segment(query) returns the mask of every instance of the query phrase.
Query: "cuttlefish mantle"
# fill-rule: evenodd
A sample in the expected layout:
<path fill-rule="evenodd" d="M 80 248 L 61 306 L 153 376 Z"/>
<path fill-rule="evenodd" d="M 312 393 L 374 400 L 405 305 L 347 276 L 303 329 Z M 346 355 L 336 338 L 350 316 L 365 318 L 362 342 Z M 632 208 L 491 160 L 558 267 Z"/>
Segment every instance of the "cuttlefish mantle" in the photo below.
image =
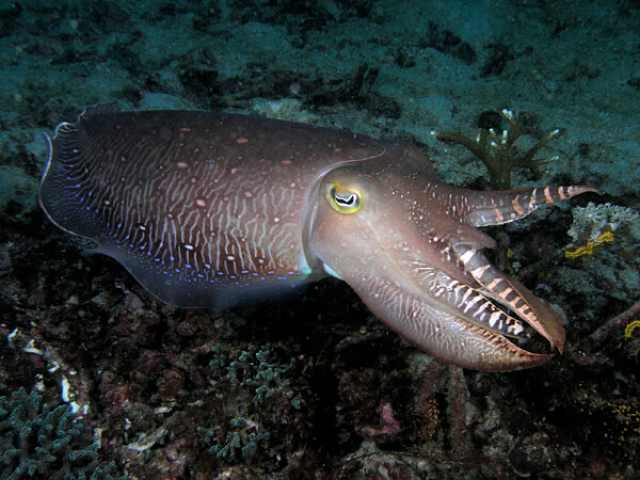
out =
<path fill-rule="evenodd" d="M 523 218 L 542 205 L 549 205 L 595 189 L 579 186 L 545 187 L 525 190 L 478 192 L 441 184 L 421 149 L 412 144 L 384 142 L 345 131 L 240 115 L 187 111 L 120 112 L 89 108 L 73 123 L 62 123 L 56 128 L 40 190 L 40 204 L 52 222 L 65 231 L 92 240 L 96 252 L 115 258 L 151 293 L 165 302 L 184 307 L 227 308 L 243 302 L 253 302 L 330 274 L 345 281 L 377 317 L 420 349 L 446 362 L 485 371 L 504 371 L 541 365 L 552 357 L 552 353 L 533 353 L 517 344 L 533 332 L 547 339 L 552 349 L 562 351 L 566 335 L 558 314 L 519 282 L 490 265 L 482 250 L 495 248 L 495 241 L 476 227 L 506 223 Z"/>

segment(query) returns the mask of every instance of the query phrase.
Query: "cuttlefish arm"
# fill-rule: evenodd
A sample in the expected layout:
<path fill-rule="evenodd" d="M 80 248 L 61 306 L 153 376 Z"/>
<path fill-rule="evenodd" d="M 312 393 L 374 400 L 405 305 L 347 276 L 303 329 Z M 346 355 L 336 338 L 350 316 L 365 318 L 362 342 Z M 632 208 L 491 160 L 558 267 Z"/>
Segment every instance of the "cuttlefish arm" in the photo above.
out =
<path fill-rule="evenodd" d="M 508 277 L 493 266 L 482 253 L 479 247 L 460 238 L 452 244 L 452 249 L 464 268 L 481 287 L 482 293 L 514 312 L 548 340 L 552 346 L 562 352 L 566 333 L 559 323 L 554 320 L 554 314 L 546 303 L 537 297 L 516 279 Z M 489 192 L 481 192 L 466 190 L 452 192 L 448 186 L 444 188 L 449 191 L 445 201 L 449 214 L 454 205 L 459 220 L 474 227 L 505 224 L 522 219 L 544 205 L 549 206 L 587 192 L 599 193 L 596 189 L 586 186 L 546 186 L 542 188 L 536 188 Z M 531 305 L 535 305 L 535 312 Z"/>
<path fill-rule="evenodd" d="M 466 223 L 477 227 L 499 225 L 508 223 L 522 219 L 529 215 L 542 206 L 550 206 L 587 192 L 600 193 L 597 189 L 587 186 L 546 186 L 542 188 L 529 188 L 488 192 L 454 188 L 443 184 L 438 190 L 437 197 L 449 214 L 459 217 Z"/>
<path fill-rule="evenodd" d="M 489 263 L 480 250 L 495 247 L 495 241 L 474 227 L 512 221 L 522 218 L 542 205 L 570 198 L 581 193 L 594 190 L 588 187 L 553 187 L 505 192 L 473 192 L 433 182 L 419 184 L 413 177 L 384 169 L 377 171 L 371 166 L 349 167 L 329 173 L 320 188 L 329 199 L 315 211 L 311 248 L 333 272 L 351 286 L 374 313 L 393 329 L 423 350 L 444 361 L 464 367 L 488 371 L 505 371 L 536 366 L 548 362 L 554 352 L 540 353 L 529 352 L 509 339 L 525 339 L 532 335 L 531 329 L 548 340 L 552 348 L 562 352 L 565 341 L 565 332 L 558 314 L 519 282 L 502 273 Z M 335 206 L 336 198 L 360 204 L 358 210 L 345 211 L 342 205 Z"/>
<path fill-rule="evenodd" d="M 460 239 L 451 246 L 466 270 L 480 286 L 483 294 L 498 302 L 515 313 L 549 341 L 552 346 L 562 352 L 564 347 L 565 333 L 559 322 L 555 321 L 555 315 L 548 305 L 515 279 L 507 276 L 495 268 L 475 245 Z M 600 193 L 596 189 L 586 186 L 546 186 L 542 188 L 537 188 L 490 192 L 463 191 L 451 196 L 450 203 L 461 205 L 459 211 L 462 220 L 469 225 L 478 226 L 500 225 L 522 219 L 544 205 L 549 206 L 587 192 Z"/>

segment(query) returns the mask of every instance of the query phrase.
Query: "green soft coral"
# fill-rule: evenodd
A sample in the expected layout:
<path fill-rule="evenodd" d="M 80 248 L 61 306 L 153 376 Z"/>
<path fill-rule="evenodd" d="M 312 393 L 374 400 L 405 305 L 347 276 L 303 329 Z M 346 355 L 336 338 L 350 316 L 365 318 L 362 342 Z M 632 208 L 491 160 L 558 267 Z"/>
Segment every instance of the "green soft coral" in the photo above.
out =
<path fill-rule="evenodd" d="M 435 132 L 436 138 L 442 142 L 462 145 L 484 163 L 489 172 L 492 187 L 496 189 L 510 189 L 512 172 L 514 168 L 526 168 L 539 175 L 539 168 L 544 165 L 547 160 L 535 159 L 537 153 L 553 139 L 562 134 L 561 129 L 554 129 L 546 134 L 527 150 L 521 152 L 515 143 L 527 132 L 518 117 L 510 109 L 503 109 L 499 112 L 485 112 L 481 117 L 479 133 L 474 140 L 461 133 L 455 132 Z M 482 121 L 483 116 L 490 119 L 489 123 Z M 506 123 L 503 129 L 500 123 Z"/>
<path fill-rule="evenodd" d="M 51 405 L 44 403 L 37 389 L 28 394 L 22 387 L 8 396 L 0 397 L 0 479 L 5 480 L 15 480 L 45 478 L 52 480 L 123 480 L 127 478 L 111 476 L 115 467 L 111 464 L 100 464 L 98 460 L 99 445 L 93 441 L 91 434 L 83 420 L 77 418 L 68 405 L 63 403 Z"/>

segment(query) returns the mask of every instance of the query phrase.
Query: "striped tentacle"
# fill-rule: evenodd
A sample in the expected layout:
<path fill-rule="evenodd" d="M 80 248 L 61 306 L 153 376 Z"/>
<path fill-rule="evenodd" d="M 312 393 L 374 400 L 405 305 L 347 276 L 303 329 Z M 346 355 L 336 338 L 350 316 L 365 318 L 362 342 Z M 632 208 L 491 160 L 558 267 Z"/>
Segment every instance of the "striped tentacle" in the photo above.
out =
<path fill-rule="evenodd" d="M 471 318 L 483 326 L 498 333 L 513 337 L 529 337 L 521 321 L 507 314 L 492 303 L 489 298 L 480 291 L 456 280 L 446 277 L 446 279 L 441 278 L 430 289 L 434 297 L 442 298 L 449 305 L 453 307 L 466 318 Z M 446 274 L 440 272 L 440 277 Z"/>
<path fill-rule="evenodd" d="M 491 298 L 514 312 L 554 345 L 557 343 L 548 329 L 548 325 L 544 324 L 536 313 L 535 308 L 528 300 L 528 295 L 520 284 L 514 281 L 494 267 L 481 252 L 466 244 L 453 244 L 453 250 L 457 254 L 465 269 L 482 287 L 482 294 Z"/>
<path fill-rule="evenodd" d="M 552 205 L 558 202 L 566 200 L 583 193 L 590 192 L 599 193 L 597 189 L 587 186 L 547 186 L 543 188 L 490 192 L 466 192 L 462 195 L 469 195 L 475 197 L 464 203 L 468 206 L 468 211 L 465 216 L 465 222 L 478 227 L 483 226 L 504 224 L 524 218 L 542 205 Z"/>

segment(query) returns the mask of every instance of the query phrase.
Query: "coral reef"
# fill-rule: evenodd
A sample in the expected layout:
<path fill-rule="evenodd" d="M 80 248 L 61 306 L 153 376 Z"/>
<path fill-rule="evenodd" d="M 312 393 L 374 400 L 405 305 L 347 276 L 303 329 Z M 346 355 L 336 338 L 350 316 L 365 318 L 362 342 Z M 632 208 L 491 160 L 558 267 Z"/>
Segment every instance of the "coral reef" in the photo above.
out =
<path fill-rule="evenodd" d="M 593 255 L 594 249 L 608 243 L 613 243 L 615 240 L 615 236 L 612 230 L 608 230 L 602 232 L 594 238 L 589 240 L 583 245 L 572 249 L 570 248 L 564 251 L 565 258 L 572 259 L 578 258 L 585 255 Z"/>
<path fill-rule="evenodd" d="M 489 173 L 491 186 L 496 189 L 511 189 L 512 171 L 516 168 L 527 168 L 540 177 L 540 170 L 546 161 L 536 159 L 537 152 L 562 133 L 561 129 L 554 129 L 547 133 L 532 146 L 521 153 L 515 143 L 527 132 L 520 118 L 511 109 L 503 109 L 498 112 L 483 112 L 479 117 L 478 122 L 479 132 L 476 138 L 472 139 L 460 133 L 452 132 L 433 132 L 437 139 L 443 142 L 462 145 L 484 163 Z M 503 127 L 502 122 L 507 122 Z"/>
<path fill-rule="evenodd" d="M 586 206 L 572 209 L 573 221 L 567 232 L 573 242 L 564 249 L 564 257 L 573 262 L 580 262 L 579 269 L 571 266 L 563 267 L 558 272 L 560 281 L 565 281 L 568 288 L 574 288 L 587 298 L 592 294 L 594 288 L 602 291 L 601 295 L 606 295 L 626 303 L 632 302 L 640 297 L 640 260 L 637 255 L 640 248 L 640 215 L 636 209 L 607 203 L 597 204 L 591 202 Z"/>
<path fill-rule="evenodd" d="M 214 433 L 210 431 L 206 432 L 206 437 L 205 442 L 214 444 L 207 450 L 218 459 L 227 463 L 250 463 L 255 457 L 259 447 L 264 449 L 268 447 L 269 433 L 256 431 L 256 424 L 248 420 L 239 417 L 235 417 L 229 423 L 229 429 L 223 442 L 216 442 Z"/>
<path fill-rule="evenodd" d="M 597 205 L 590 201 L 587 206 L 572 208 L 573 222 L 567 233 L 572 239 L 574 245 L 585 244 L 590 241 L 596 241 L 608 232 L 614 233 L 624 241 L 640 245 L 640 212 L 632 208 L 615 205 L 609 202 Z"/>
<path fill-rule="evenodd" d="M 20 480 L 28 478 L 46 478 L 52 480 L 123 480 L 127 477 L 115 476 L 115 466 L 111 464 L 100 464 L 98 456 L 99 444 L 93 441 L 90 431 L 82 420 L 76 420 L 76 416 L 67 404 L 48 405 L 44 403 L 41 394 L 35 389 L 29 393 L 21 387 L 9 396 L 0 397 L 0 474 L 0 478 L 7 480 Z"/>

